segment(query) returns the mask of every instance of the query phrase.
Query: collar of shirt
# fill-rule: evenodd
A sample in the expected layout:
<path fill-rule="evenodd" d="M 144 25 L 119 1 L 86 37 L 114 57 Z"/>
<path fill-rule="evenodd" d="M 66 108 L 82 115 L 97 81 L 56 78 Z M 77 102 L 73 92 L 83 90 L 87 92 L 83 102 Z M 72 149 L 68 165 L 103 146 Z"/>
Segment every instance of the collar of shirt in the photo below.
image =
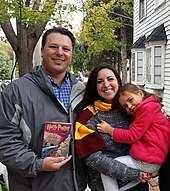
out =
<path fill-rule="evenodd" d="M 67 71 L 64 79 L 62 83 L 62 84 L 58 85 L 57 82 L 56 84 L 52 77 L 48 75 L 49 78 L 51 82 L 52 86 L 58 86 L 56 87 L 61 88 L 63 84 L 67 83 L 72 83 L 70 81 L 69 74 Z"/>
<path fill-rule="evenodd" d="M 49 78 L 51 82 L 53 89 L 53 91 L 56 97 L 64 107 L 68 113 L 69 107 L 70 98 L 71 90 L 71 83 L 70 79 L 69 74 L 70 73 L 66 72 L 66 76 L 65 76 L 64 80 L 61 85 L 56 84 L 52 78 L 52 77 L 48 75 Z"/>

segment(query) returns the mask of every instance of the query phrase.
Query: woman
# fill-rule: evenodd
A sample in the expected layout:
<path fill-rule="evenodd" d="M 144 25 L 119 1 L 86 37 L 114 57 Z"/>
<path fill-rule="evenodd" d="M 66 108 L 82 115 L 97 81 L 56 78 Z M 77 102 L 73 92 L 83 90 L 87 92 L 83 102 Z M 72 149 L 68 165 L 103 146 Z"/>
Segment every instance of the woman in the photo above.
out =
<path fill-rule="evenodd" d="M 122 181 L 118 184 L 123 184 L 128 181 L 137 180 L 139 177 L 140 172 L 138 170 L 130 168 L 123 164 L 117 161 L 113 160 L 113 158 L 123 155 L 126 155 L 128 152 L 128 146 L 124 144 L 120 143 L 114 143 L 112 140 L 110 135 L 106 134 L 101 134 L 99 135 L 96 129 L 96 124 L 102 120 L 106 121 L 114 126 L 128 129 L 128 121 L 127 117 L 123 111 L 119 108 L 116 97 L 118 90 L 121 85 L 121 80 L 119 74 L 113 69 L 111 65 L 106 64 L 102 64 L 94 68 L 89 77 L 83 99 L 79 108 L 81 112 L 77 118 L 76 127 L 75 139 L 76 151 L 79 157 L 83 159 L 88 168 L 87 170 L 89 186 L 91 190 L 98 191 L 105 191 L 101 180 L 100 173 L 102 173 L 106 175 L 117 179 Z M 141 183 L 131 189 L 129 191 L 135 190 L 136 191 L 148 191 L 148 184 Z"/>

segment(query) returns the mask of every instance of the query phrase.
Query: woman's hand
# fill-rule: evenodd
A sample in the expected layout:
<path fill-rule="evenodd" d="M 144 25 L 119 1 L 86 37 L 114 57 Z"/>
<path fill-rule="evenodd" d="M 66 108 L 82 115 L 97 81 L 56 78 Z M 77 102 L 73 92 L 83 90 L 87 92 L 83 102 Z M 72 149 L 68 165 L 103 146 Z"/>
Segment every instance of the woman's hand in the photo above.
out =
<path fill-rule="evenodd" d="M 146 181 L 150 180 L 150 179 L 155 177 L 158 176 L 158 171 L 152 173 L 148 173 L 144 172 L 141 171 L 139 177 L 139 178 L 142 182 L 146 182 Z"/>
<path fill-rule="evenodd" d="M 101 123 L 99 124 L 97 124 L 97 130 L 102 133 L 106 133 L 111 135 L 112 136 L 114 128 L 111 126 L 106 122 L 105 121 L 101 121 Z"/>
<path fill-rule="evenodd" d="M 144 172 L 141 171 L 139 176 L 139 180 L 142 182 L 145 182 L 151 179 L 150 175 L 148 173 Z"/>
<path fill-rule="evenodd" d="M 157 176 L 158 176 L 159 172 L 160 171 L 155 171 L 157 172 L 148 173 L 151 178 L 153 178 Z"/>
<path fill-rule="evenodd" d="M 61 157 L 47 157 L 43 159 L 42 167 L 42 171 L 49 171 L 47 172 L 51 171 L 55 171 L 58 170 L 70 160 L 72 156 L 67 157 L 69 158 Z"/>

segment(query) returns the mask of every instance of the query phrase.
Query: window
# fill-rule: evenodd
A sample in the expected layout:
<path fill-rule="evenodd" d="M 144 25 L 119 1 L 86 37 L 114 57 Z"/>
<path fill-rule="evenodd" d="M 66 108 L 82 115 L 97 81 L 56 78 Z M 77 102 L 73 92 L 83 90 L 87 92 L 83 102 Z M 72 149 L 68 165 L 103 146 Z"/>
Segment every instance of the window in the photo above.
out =
<path fill-rule="evenodd" d="M 143 59 L 144 55 L 143 57 L 143 52 L 137 52 L 137 80 L 138 82 L 142 82 L 143 80 Z"/>
<path fill-rule="evenodd" d="M 137 51 L 132 53 L 132 82 L 136 83 L 134 84 L 143 85 L 144 83 L 144 50 L 139 51 L 139 50 Z"/>
<path fill-rule="evenodd" d="M 139 18 L 140 20 L 144 18 L 146 15 L 146 0 L 140 0 L 139 3 Z"/>
<path fill-rule="evenodd" d="M 146 47 L 146 87 L 151 88 L 158 89 L 162 89 L 164 84 L 164 65 L 165 45 L 151 45 L 153 46 Z"/>
<path fill-rule="evenodd" d="M 154 49 L 154 60 L 155 60 L 154 64 L 155 62 L 154 67 L 154 84 L 162 85 L 161 84 L 161 56 L 162 58 L 161 53 L 161 46 L 155 46 Z"/>

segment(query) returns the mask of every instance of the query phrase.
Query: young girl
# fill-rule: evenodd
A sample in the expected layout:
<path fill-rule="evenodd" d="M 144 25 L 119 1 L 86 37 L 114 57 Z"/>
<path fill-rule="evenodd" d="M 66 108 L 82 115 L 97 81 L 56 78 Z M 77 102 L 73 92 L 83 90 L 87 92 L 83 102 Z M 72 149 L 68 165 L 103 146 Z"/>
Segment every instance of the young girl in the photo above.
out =
<path fill-rule="evenodd" d="M 120 88 L 118 100 L 121 105 L 126 111 L 129 115 L 133 115 L 131 123 L 128 130 L 112 127 L 107 123 L 103 121 L 99 124 L 97 124 L 97 128 L 99 132 L 111 134 L 113 141 L 125 143 L 130 145 L 130 156 L 124 156 L 114 159 L 119 161 L 134 168 L 135 167 L 140 170 L 144 172 L 151 173 L 159 170 L 167 155 L 170 144 L 170 122 L 162 112 L 161 109 L 161 104 L 159 98 L 155 95 L 147 92 L 141 89 L 137 86 L 132 84 L 126 84 L 121 88 Z M 104 183 L 110 186 L 108 186 L 111 190 L 115 185 L 116 181 L 102 174 L 101 176 Z M 125 190 L 129 188 L 124 188 Z M 117 188 L 118 191 L 118 185 Z"/>

